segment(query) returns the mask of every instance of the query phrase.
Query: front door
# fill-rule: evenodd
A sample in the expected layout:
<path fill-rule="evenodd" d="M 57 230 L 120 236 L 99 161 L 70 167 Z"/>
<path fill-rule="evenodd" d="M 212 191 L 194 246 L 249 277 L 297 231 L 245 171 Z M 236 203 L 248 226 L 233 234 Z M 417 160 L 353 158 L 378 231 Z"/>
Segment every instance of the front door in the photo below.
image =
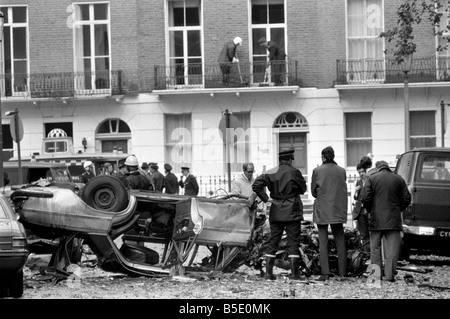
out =
<path fill-rule="evenodd" d="M 307 181 L 307 154 L 306 133 L 302 132 L 291 132 L 287 133 L 279 133 L 279 151 L 282 151 L 290 149 L 295 149 L 294 156 L 293 166 L 301 171 L 302 175 L 304 176 Z"/>

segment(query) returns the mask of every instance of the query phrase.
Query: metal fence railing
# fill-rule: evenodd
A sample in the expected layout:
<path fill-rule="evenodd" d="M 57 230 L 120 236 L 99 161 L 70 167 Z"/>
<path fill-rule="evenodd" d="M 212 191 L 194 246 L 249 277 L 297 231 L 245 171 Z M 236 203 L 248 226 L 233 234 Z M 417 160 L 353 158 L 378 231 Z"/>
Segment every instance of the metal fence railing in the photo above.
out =
<path fill-rule="evenodd" d="M 288 61 L 274 61 L 268 68 L 266 62 L 246 62 L 214 64 L 215 65 L 204 65 L 200 63 L 184 64 L 175 64 L 168 66 L 157 65 L 154 67 L 155 85 L 155 90 L 214 88 L 230 88 L 268 86 L 277 86 L 300 85 L 300 80 L 298 72 L 298 61 L 290 60 Z"/>
<path fill-rule="evenodd" d="M 341 85 L 364 84 L 376 84 L 399 83 L 403 83 L 404 79 L 404 74 L 400 66 L 394 62 L 394 58 L 387 58 L 385 59 L 359 59 L 337 60 L 337 75 L 336 84 Z M 439 82 L 450 81 L 450 57 L 423 57 L 421 58 L 413 58 L 410 71 L 408 72 L 409 78 L 409 82 Z"/>

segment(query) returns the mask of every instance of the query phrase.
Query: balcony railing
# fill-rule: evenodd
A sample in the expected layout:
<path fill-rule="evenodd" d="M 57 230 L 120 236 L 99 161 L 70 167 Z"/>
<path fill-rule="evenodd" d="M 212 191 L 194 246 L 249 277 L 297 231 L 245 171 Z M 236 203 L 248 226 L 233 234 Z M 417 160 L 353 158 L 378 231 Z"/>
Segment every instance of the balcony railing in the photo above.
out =
<path fill-rule="evenodd" d="M 404 74 L 400 66 L 394 63 L 394 59 L 354 59 L 350 60 L 337 60 L 337 76 L 336 85 L 373 84 L 402 83 L 404 80 Z M 423 58 L 413 58 L 411 68 L 409 72 L 409 82 L 441 82 L 450 81 L 450 57 L 447 58 L 425 57 Z"/>
<path fill-rule="evenodd" d="M 298 76 L 298 70 L 297 61 L 284 62 L 274 63 L 266 69 L 266 63 L 258 63 L 244 62 L 209 65 L 195 64 L 176 64 L 169 66 L 155 66 L 154 79 L 156 90 L 191 89 L 224 88 L 256 87 L 263 86 L 279 86 L 300 85 L 301 81 Z"/>
<path fill-rule="evenodd" d="M 143 86 L 137 72 L 122 71 L 93 72 L 73 73 L 74 72 L 19 74 L 8 74 L 0 75 L 0 91 L 3 97 L 45 98 L 56 98 L 86 96 L 105 95 L 113 95 L 138 92 L 143 91 L 149 91 L 149 85 Z"/>

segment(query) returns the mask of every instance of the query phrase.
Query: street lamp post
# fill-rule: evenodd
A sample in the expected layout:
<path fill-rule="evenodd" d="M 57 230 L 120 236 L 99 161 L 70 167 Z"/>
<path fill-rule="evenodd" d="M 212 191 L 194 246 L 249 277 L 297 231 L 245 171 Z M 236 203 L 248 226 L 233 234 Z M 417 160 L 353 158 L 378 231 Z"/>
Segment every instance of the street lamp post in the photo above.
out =
<path fill-rule="evenodd" d="M 228 191 L 231 192 L 231 169 L 230 152 L 230 148 L 229 150 L 230 144 L 230 115 L 232 114 L 227 108 L 224 113 L 223 113 L 225 117 L 225 145 L 226 159 L 227 165 L 228 185 Z"/>
<path fill-rule="evenodd" d="M 405 152 L 409 150 L 410 148 L 410 127 L 409 104 L 409 76 L 408 72 L 410 71 L 412 62 L 412 54 L 411 54 L 404 57 L 404 61 L 402 63 L 402 70 L 404 74 L 404 115 L 405 129 L 404 133 L 405 143 Z"/>
<path fill-rule="evenodd" d="M 1 98 L 2 94 L 3 94 L 1 89 L 3 86 L 3 81 L 0 77 L 0 187 L 6 186 L 4 184 L 4 178 L 3 157 L 3 131 L 1 111 Z M 3 74 L 4 70 L 3 65 L 3 34 L 4 16 L 3 12 L 0 11 L 0 74 Z"/>
<path fill-rule="evenodd" d="M 445 106 L 450 106 L 450 103 L 444 103 L 444 102 L 442 99 L 440 104 L 441 108 L 441 146 L 444 147 L 445 147 L 445 141 L 446 125 Z"/>

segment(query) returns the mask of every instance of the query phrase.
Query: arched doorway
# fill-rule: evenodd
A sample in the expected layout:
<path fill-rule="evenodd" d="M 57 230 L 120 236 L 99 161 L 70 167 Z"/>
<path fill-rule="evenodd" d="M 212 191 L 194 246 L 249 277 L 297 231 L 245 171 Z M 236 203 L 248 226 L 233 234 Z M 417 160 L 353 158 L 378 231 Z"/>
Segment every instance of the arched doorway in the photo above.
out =
<path fill-rule="evenodd" d="M 116 149 L 125 153 L 129 153 L 129 141 L 131 138 L 131 131 L 128 125 L 123 121 L 119 119 L 107 119 L 100 124 L 97 129 L 96 134 L 96 150 L 97 150 L 103 153 L 112 153 Z"/>
<path fill-rule="evenodd" d="M 295 149 L 293 166 L 300 170 L 305 177 L 306 178 L 308 170 L 307 163 L 307 134 L 309 131 L 309 127 L 306 118 L 297 112 L 286 112 L 278 116 L 274 122 L 273 128 L 276 129 L 278 136 L 278 151 L 281 151 L 291 149 Z"/>

